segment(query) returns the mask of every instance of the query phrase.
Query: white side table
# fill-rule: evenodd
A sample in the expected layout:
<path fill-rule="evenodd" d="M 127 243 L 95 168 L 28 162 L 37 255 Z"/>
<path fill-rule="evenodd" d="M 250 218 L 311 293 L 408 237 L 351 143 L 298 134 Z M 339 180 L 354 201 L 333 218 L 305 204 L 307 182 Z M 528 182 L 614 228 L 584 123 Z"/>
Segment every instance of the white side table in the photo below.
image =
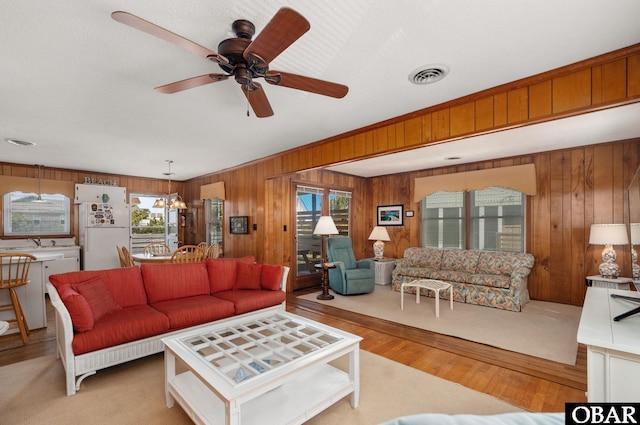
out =
<path fill-rule="evenodd" d="M 441 290 L 449 289 L 450 309 L 453 310 L 453 288 L 450 283 L 438 280 L 430 279 L 422 279 L 420 280 L 416 280 L 409 282 L 402 283 L 401 288 L 401 310 L 403 310 L 404 305 L 403 301 L 404 289 L 407 287 L 412 287 L 416 288 L 416 303 L 420 304 L 420 288 L 423 288 L 434 291 L 435 295 L 435 310 L 436 318 L 439 318 L 439 295 Z"/>
<path fill-rule="evenodd" d="M 588 286 L 608 288 L 615 289 L 630 290 L 630 284 L 633 283 L 633 279 L 631 278 L 620 277 L 615 279 L 605 278 L 600 275 L 596 275 L 592 276 L 586 276 L 586 285 Z"/>
<path fill-rule="evenodd" d="M 9 328 L 9 322 L 4 321 L 0 321 L 0 335 L 5 333 Z"/>
<path fill-rule="evenodd" d="M 394 258 L 384 258 L 382 259 L 373 259 L 374 263 L 375 271 L 375 284 L 382 285 L 386 285 L 391 283 L 392 279 L 392 272 L 395 267 L 396 259 Z"/>

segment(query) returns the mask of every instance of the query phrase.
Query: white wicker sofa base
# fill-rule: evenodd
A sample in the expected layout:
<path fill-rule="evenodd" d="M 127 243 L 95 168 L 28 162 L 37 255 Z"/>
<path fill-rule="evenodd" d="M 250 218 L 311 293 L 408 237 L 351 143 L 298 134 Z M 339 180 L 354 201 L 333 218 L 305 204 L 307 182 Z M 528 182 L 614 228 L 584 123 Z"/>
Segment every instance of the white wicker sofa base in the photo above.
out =
<path fill-rule="evenodd" d="M 66 392 L 67 396 L 73 395 L 80 389 L 80 385 L 85 378 L 95 374 L 99 370 L 165 351 L 161 340 L 162 338 L 209 325 L 208 323 L 166 333 L 143 339 L 75 356 L 71 345 L 73 338 L 73 327 L 69 313 L 62 302 L 55 289 L 51 284 L 47 283 L 52 305 L 56 308 L 56 357 L 60 358 L 65 370 Z M 258 311 L 284 311 L 285 303 L 276 306 L 258 310 L 240 315 L 234 316 L 216 321 L 218 323 L 245 315 L 253 314 Z"/>

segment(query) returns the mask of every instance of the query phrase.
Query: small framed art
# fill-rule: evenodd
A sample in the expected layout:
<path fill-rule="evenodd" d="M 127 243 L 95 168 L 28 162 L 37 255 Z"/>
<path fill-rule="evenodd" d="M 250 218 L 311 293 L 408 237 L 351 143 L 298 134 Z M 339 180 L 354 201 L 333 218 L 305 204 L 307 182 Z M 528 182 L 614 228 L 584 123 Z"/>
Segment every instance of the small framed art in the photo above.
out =
<path fill-rule="evenodd" d="M 230 234 L 248 234 L 248 216 L 230 216 Z"/>
<path fill-rule="evenodd" d="M 403 205 L 387 205 L 385 206 L 377 206 L 377 226 L 403 226 Z"/>

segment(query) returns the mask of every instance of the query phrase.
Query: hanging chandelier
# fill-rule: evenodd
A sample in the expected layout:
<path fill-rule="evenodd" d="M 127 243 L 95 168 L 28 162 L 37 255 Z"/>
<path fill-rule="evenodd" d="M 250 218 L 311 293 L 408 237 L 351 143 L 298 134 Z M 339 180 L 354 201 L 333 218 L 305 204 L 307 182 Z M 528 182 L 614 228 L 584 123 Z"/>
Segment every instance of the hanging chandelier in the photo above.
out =
<path fill-rule="evenodd" d="M 168 202 L 168 209 L 185 209 L 188 207 L 180 195 L 176 193 L 176 198 L 172 200 L 171 197 L 171 177 L 173 174 L 171 171 L 171 164 L 174 162 L 171 160 L 166 160 L 168 167 L 168 173 L 162 173 L 168 177 L 168 193 L 166 199 L 162 198 L 158 198 L 154 203 L 152 207 L 155 208 L 163 208 L 167 207 Z"/>

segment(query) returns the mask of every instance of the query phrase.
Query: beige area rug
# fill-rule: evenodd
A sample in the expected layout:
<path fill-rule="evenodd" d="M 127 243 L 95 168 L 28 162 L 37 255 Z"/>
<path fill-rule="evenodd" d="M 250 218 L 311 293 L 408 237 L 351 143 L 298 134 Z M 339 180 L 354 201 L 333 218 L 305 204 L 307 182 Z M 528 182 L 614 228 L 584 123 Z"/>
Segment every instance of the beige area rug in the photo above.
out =
<path fill-rule="evenodd" d="M 521 312 L 513 312 L 487 307 L 454 302 L 454 309 L 450 311 L 449 300 L 440 300 L 440 318 L 435 318 L 435 298 L 421 296 L 419 305 L 415 301 L 415 294 L 404 294 L 404 310 L 400 309 L 401 303 L 400 292 L 391 290 L 390 286 L 376 286 L 374 293 L 352 296 L 343 296 L 336 294 L 334 300 L 324 301 L 316 299 L 317 293 L 308 293 L 298 298 L 332 306 L 338 308 L 410 326 L 489 345 L 507 350 L 575 366 L 578 346 L 577 339 L 577 331 L 582 309 L 576 306 L 540 301 L 532 301 L 526 304 Z"/>
<path fill-rule="evenodd" d="M 163 354 L 153 356 L 101 371 L 83 381 L 80 392 L 70 397 L 65 396 L 64 373 L 61 363 L 53 356 L 47 356 L 11 365 L 0 367 L 0 422 L 4 425 L 34 425 L 38 424 L 61 425 L 86 423 L 97 424 L 192 424 L 190 420 L 178 405 L 170 410 L 166 407 L 164 395 L 164 369 Z M 428 412 L 488 414 L 523 411 L 519 408 L 490 396 L 361 350 L 361 391 L 359 408 L 350 408 L 349 395 L 310 420 L 309 424 L 335 425 L 354 424 L 376 424 L 401 416 Z M 347 357 L 335 361 L 334 366 L 347 369 Z"/>

